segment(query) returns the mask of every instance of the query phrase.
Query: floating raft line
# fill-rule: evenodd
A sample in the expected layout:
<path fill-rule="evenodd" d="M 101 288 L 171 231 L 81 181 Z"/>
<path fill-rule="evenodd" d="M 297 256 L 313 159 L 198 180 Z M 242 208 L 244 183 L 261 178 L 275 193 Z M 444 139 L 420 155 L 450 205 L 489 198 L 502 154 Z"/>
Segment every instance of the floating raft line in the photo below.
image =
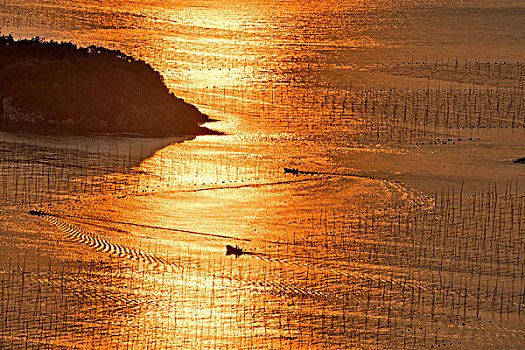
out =
<path fill-rule="evenodd" d="M 246 238 L 210 233 L 201 232 L 181 229 L 158 226 L 122 221 L 101 218 L 62 214 L 56 214 L 50 213 L 40 210 L 30 210 L 28 214 L 41 217 L 53 217 L 61 219 L 72 219 L 78 222 L 89 220 L 93 221 L 111 223 L 152 229 L 184 233 L 215 238 L 247 242 L 258 242 L 279 245 L 293 245 L 294 243 L 283 241 L 266 240 L 254 238 Z M 108 228 L 110 227 L 100 226 L 104 228 Z"/>
<path fill-rule="evenodd" d="M 310 171 L 306 171 L 300 170 L 296 168 L 286 168 L 285 166 L 284 171 L 285 174 L 300 175 L 298 174 L 305 175 L 324 175 L 335 176 L 352 177 L 365 178 L 370 179 L 374 179 L 374 177 L 365 175 L 346 173 L 324 172 Z"/>

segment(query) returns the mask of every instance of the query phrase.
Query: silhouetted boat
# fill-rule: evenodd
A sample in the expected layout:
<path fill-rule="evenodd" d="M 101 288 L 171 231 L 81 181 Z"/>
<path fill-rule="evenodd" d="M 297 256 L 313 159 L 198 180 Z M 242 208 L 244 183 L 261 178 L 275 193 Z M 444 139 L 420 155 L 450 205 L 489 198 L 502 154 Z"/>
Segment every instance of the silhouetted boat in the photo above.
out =
<path fill-rule="evenodd" d="M 234 247 L 230 245 L 226 245 L 226 255 L 235 255 L 237 259 L 237 257 L 245 253 L 242 249 L 237 246 Z"/>
<path fill-rule="evenodd" d="M 294 175 L 298 175 L 299 171 L 298 169 L 292 168 L 286 168 L 285 166 L 284 171 L 284 173 L 290 173 Z"/>

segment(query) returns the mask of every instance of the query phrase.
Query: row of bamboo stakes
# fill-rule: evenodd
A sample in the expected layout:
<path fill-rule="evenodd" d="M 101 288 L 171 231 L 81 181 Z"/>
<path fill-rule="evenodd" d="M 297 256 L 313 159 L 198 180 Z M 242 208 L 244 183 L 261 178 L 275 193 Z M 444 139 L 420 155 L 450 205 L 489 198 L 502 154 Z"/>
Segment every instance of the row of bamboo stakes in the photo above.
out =
<path fill-rule="evenodd" d="M 126 255 L 130 248 L 121 243 L 115 245 L 121 255 L 96 249 L 105 239 L 76 241 L 61 237 L 57 246 L 83 251 L 91 246 L 91 259 L 51 258 L 39 247 L 32 253 L 15 253 L 4 257 L 0 275 L 0 322 L 1 344 L 12 348 L 57 347 L 67 343 L 77 348 L 167 348 L 179 346 L 194 348 L 268 348 L 330 346 L 334 348 L 427 348 L 444 344 L 461 348 L 460 344 L 497 333 L 508 337 L 509 342 L 519 342 L 519 322 L 525 302 L 524 256 L 525 200 L 517 182 L 507 182 L 503 188 L 493 184 L 480 193 L 466 193 L 461 189 L 445 189 L 432 196 L 414 194 L 415 200 L 383 209 L 348 213 L 341 207 L 336 213 L 313 207 L 310 214 L 281 224 L 289 234 L 278 241 L 252 240 L 245 248 L 255 254 L 227 260 L 222 254 L 194 246 L 194 237 L 188 240 L 188 248 L 154 248 L 146 244 L 141 248 L 147 253 L 153 251 L 179 267 L 154 266 Z M 86 150 L 75 144 L 54 148 L 36 143 L 22 147 L 7 136 L 2 144 L 2 215 L 22 215 L 33 207 L 59 215 L 58 222 L 71 223 L 70 231 L 86 235 L 83 230 L 98 230 L 107 236 L 114 229 L 110 222 L 102 229 L 89 223 L 73 222 L 63 215 L 82 209 L 83 203 L 98 195 L 116 197 L 134 192 L 133 177 L 139 177 L 157 192 L 182 190 L 188 187 L 168 186 L 170 173 L 180 169 L 179 161 L 156 154 L 158 164 L 140 172 L 125 170 L 139 161 L 131 151 L 119 153 L 112 149 Z M 228 168 L 217 165 L 212 175 L 224 180 L 235 167 L 250 181 L 256 183 L 254 163 L 240 165 Z M 35 237 L 40 244 L 53 246 L 60 229 L 48 229 L 47 237 Z M 188 174 L 203 171 L 204 163 L 185 159 Z M 265 178 L 276 181 L 293 176 L 267 171 Z M 118 178 L 117 173 L 124 174 L 119 186 L 106 184 Z M 213 244 L 219 245 L 233 243 L 226 238 Z M 41 159 L 49 159 L 42 168 Z"/>

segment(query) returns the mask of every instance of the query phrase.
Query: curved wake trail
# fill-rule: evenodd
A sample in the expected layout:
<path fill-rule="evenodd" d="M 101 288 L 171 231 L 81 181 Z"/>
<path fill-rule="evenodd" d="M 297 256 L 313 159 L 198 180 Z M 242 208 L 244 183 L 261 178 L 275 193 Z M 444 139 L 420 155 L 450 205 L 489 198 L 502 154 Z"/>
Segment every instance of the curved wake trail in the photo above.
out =
<path fill-rule="evenodd" d="M 73 242 L 86 245 L 97 251 L 118 257 L 141 262 L 153 269 L 179 271 L 192 268 L 192 266 L 186 265 L 176 261 L 160 257 L 154 254 L 113 242 L 106 236 L 87 230 L 81 226 L 72 224 L 54 215 L 40 212 L 32 212 L 31 215 L 37 215 L 62 231 L 66 238 Z M 211 277 L 227 280 L 238 283 L 237 288 L 251 287 L 264 292 L 287 295 L 297 295 L 326 298 L 337 298 L 335 295 L 314 289 L 301 287 L 272 281 L 262 281 L 253 279 L 237 278 L 231 276 L 209 273 Z"/>
<path fill-rule="evenodd" d="M 134 248 L 111 242 L 109 238 L 97 233 L 87 230 L 82 227 L 69 223 L 51 215 L 43 214 L 39 216 L 61 230 L 68 239 L 74 242 L 84 244 L 100 252 L 107 253 L 114 256 L 142 262 L 155 268 L 159 268 L 162 266 L 166 266 L 180 268 L 184 267 L 180 264 L 157 256 L 153 254 L 144 252 Z"/>
<path fill-rule="evenodd" d="M 57 215 L 45 213 L 38 213 L 41 217 L 61 230 L 70 241 L 86 245 L 98 251 L 112 255 L 120 258 L 124 258 L 144 263 L 154 269 L 187 269 L 191 267 L 180 262 L 160 257 L 154 254 L 113 242 L 106 236 L 87 230 L 81 226 L 72 224 L 62 219 Z M 272 263 L 288 265 L 325 274 L 329 273 L 340 276 L 351 277 L 362 280 L 395 285 L 405 287 L 448 295 L 457 294 L 455 290 L 445 290 L 432 286 L 427 286 L 415 280 L 408 280 L 385 275 L 363 272 L 356 269 L 351 270 L 342 266 L 328 266 L 324 263 L 300 262 L 297 256 L 289 256 L 252 252 L 247 251 L 242 254 L 254 258 Z M 282 294 L 297 294 L 328 298 L 332 297 L 337 298 L 335 295 L 317 290 L 288 285 L 277 282 L 242 279 L 243 283 L 257 288 L 270 289 Z M 250 239 L 185 230 L 160 227 L 126 222 L 104 220 L 109 222 L 154 229 L 159 229 L 207 236 L 217 238 L 247 241 L 253 241 Z M 227 280 L 235 280 L 231 277 L 211 274 L 215 277 Z M 370 266 L 361 266 L 365 268 L 369 270 Z M 73 218 L 80 218 L 75 216 L 69 216 Z"/>
<path fill-rule="evenodd" d="M 52 214 L 42 214 L 42 217 L 62 230 L 70 240 L 90 246 L 96 250 L 122 258 L 126 258 L 143 262 L 149 265 L 153 268 L 174 267 L 179 268 L 185 268 L 189 267 L 158 257 L 150 253 L 146 253 L 136 249 L 110 242 L 108 238 L 99 234 L 87 230 L 80 226 L 73 225 Z M 409 282 L 395 279 L 387 279 L 356 271 L 342 270 L 338 268 L 330 268 L 321 263 L 311 264 L 298 262 L 296 257 L 286 259 L 281 256 L 274 256 L 267 254 L 252 252 L 246 252 L 242 255 L 252 256 L 255 258 L 273 263 L 284 264 L 301 268 L 315 270 L 324 273 L 329 272 L 339 275 L 355 277 L 360 279 L 378 282 L 409 286 L 418 289 L 428 289 Z M 289 292 L 315 296 L 330 297 L 328 293 L 306 289 L 299 287 L 285 285 L 281 283 L 271 282 L 250 281 L 253 286 L 266 288 L 271 287 L 285 294 Z M 192 231 L 166 228 L 154 226 L 115 221 L 111 222 L 147 228 L 160 229 L 209 236 L 213 237 L 247 241 L 251 241 L 251 239 L 246 239 L 214 234 L 209 234 Z M 224 279 L 232 279 L 228 276 L 219 276 Z"/>
<path fill-rule="evenodd" d="M 159 230 L 175 232 L 184 233 L 195 235 L 204 236 L 223 239 L 227 239 L 250 242 L 253 239 L 245 238 L 241 238 L 232 236 L 209 233 L 195 231 L 189 230 L 157 226 L 123 221 L 96 218 L 92 217 L 85 217 L 65 214 L 61 215 L 57 215 L 48 213 L 40 213 L 48 217 L 53 217 L 60 220 L 63 216 L 71 219 L 90 220 L 118 224 L 152 229 Z M 107 228 L 107 227 L 99 225 L 103 228 Z"/>
<path fill-rule="evenodd" d="M 104 218 L 90 217 L 62 214 L 58 215 L 49 213 L 38 213 L 41 214 L 59 219 L 79 219 L 79 221 L 87 220 L 105 223 L 110 223 L 144 228 L 158 230 L 182 233 L 220 239 L 225 239 L 237 241 L 252 242 L 257 242 L 280 245 L 292 245 L 294 244 L 282 241 L 275 241 L 252 238 L 245 238 L 219 234 L 195 231 L 176 228 L 167 227 L 136 223 L 132 222 L 113 220 Z M 97 225 L 90 223 L 90 225 L 98 226 L 104 229 L 108 227 L 101 225 Z M 119 229 L 111 228 L 113 230 L 117 230 Z M 84 222 L 80 223 L 84 225 Z M 119 231 L 126 232 L 124 230 Z"/>
<path fill-rule="evenodd" d="M 86 245 L 98 251 L 115 256 L 141 262 L 154 269 L 182 272 L 196 267 L 159 257 L 153 254 L 112 242 L 110 238 L 88 230 L 78 225 L 70 223 L 55 216 L 40 213 L 40 217 L 61 230 L 67 238 L 73 242 Z M 345 297 L 336 292 L 328 291 L 321 287 L 304 287 L 273 280 L 266 280 L 267 274 L 260 279 L 237 277 L 220 273 L 206 272 L 209 278 L 223 280 L 222 287 L 226 289 L 231 288 L 235 290 L 251 289 L 256 292 L 273 294 L 277 296 L 291 296 L 312 298 L 318 300 L 337 300 L 345 302 Z M 456 293 L 453 291 L 447 291 L 431 286 L 423 286 L 414 280 L 410 281 L 378 274 L 346 270 L 339 267 L 330 267 L 323 264 L 312 264 L 298 261 L 294 256 L 263 254 L 265 253 L 245 252 L 247 256 L 274 263 L 285 264 L 318 271 L 325 274 L 329 272 L 339 275 L 355 277 L 364 280 L 371 280 L 424 290 L 429 294 L 433 291 L 445 293 Z M 122 293 L 115 291 L 109 296 L 106 289 L 100 286 L 88 289 L 82 287 L 86 283 L 85 279 L 75 277 L 60 281 L 53 281 L 37 276 L 32 276 L 40 283 L 44 282 L 59 287 L 64 283 L 71 284 L 77 290 L 72 294 L 93 298 L 99 300 L 107 300 L 113 302 L 115 311 L 125 311 L 134 306 L 140 306 L 151 301 L 147 295 Z M 513 337 L 520 337 L 525 331 L 500 325 L 481 323 L 477 324 L 475 320 L 468 323 L 472 329 L 492 329 Z M 167 292 L 161 292 L 160 298 L 171 298 Z M 427 317 L 434 316 L 426 311 L 421 314 Z M 400 308 L 392 304 L 393 309 Z M 199 271 L 198 276 L 204 276 Z"/>

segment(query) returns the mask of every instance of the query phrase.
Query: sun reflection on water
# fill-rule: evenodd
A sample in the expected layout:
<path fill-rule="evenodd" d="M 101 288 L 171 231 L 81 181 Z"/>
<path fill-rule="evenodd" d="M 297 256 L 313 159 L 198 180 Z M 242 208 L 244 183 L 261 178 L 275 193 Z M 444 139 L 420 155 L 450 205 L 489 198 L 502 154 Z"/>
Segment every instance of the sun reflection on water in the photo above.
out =
<path fill-rule="evenodd" d="M 202 349 L 425 348 L 445 346 L 474 349 L 490 344 L 508 348 L 522 345 L 523 270 L 524 199 L 515 180 L 521 170 L 500 160 L 523 150 L 523 88 L 518 88 L 524 73 L 513 52 L 514 45 L 504 46 L 498 51 L 508 65 L 437 57 L 453 43 L 455 55 L 484 57 L 495 48 L 481 45 L 474 54 L 461 41 L 477 44 L 479 27 L 463 5 L 433 5 L 407 1 L 324 1 L 318 2 L 264 1 L 140 1 L 0 2 L 2 27 L 20 38 L 37 35 L 87 46 L 93 44 L 119 49 L 151 64 L 163 77 L 170 90 L 219 121 L 205 125 L 226 135 L 158 140 L 99 136 L 53 138 L 2 133 L 0 139 L 0 216 L 3 255 L 0 259 L 0 348 L 198 348 Z M 497 26 L 500 19 L 474 0 L 479 7 L 478 15 Z M 507 12 L 506 23 L 518 33 L 523 33 L 522 21 Z M 495 166 L 480 170 L 474 161 L 481 159 Z M 226 256 L 226 245 L 235 246 L 241 254 Z M 442 42 L 456 28 L 457 43 Z M 504 191 L 493 186 L 495 180 L 505 179 Z M 475 180 L 475 185 L 464 184 L 458 174 Z M 473 27 L 469 32 L 450 23 Z M 495 41 L 490 32 L 482 40 Z M 421 191 L 406 183 L 421 184 Z"/>

